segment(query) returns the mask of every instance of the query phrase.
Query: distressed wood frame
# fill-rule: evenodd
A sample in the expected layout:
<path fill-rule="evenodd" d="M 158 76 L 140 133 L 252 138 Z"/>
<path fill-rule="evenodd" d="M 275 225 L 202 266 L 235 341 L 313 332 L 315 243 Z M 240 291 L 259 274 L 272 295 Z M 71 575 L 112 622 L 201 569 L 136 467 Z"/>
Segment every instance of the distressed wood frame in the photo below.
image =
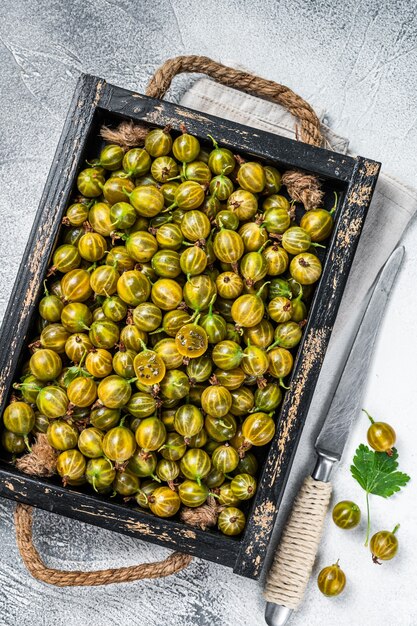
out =
<path fill-rule="evenodd" d="M 250 505 L 246 530 L 240 538 L 228 538 L 214 530 L 204 532 L 187 526 L 179 521 L 159 519 L 148 513 L 75 488 L 64 488 L 56 479 L 39 479 L 22 474 L 9 464 L 0 460 L 0 495 L 108 529 L 142 538 L 166 547 L 186 552 L 233 568 L 234 572 L 249 578 L 257 578 L 261 571 L 275 519 L 324 357 L 350 268 L 381 165 L 369 159 L 349 157 L 200 113 L 167 102 L 163 102 L 113 86 L 96 77 L 82 74 L 77 85 L 2 326 L 0 340 L 0 415 L 5 407 L 42 290 L 42 284 L 59 232 L 62 218 L 74 188 L 76 176 L 91 148 L 98 144 L 98 130 L 102 123 L 114 124 L 124 118 L 164 127 L 169 123 L 176 132 L 184 121 L 189 132 L 206 141 L 207 133 L 236 152 L 250 154 L 269 162 L 278 163 L 280 168 L 300 168 L 316 174 L 339 193 L 335 228 L 326 255 L 322 277 L 316 289 L 303 339 L 297 354 L 290 387 L 280 412 L 276 434 L 269 448 L 256 496 Z"/>

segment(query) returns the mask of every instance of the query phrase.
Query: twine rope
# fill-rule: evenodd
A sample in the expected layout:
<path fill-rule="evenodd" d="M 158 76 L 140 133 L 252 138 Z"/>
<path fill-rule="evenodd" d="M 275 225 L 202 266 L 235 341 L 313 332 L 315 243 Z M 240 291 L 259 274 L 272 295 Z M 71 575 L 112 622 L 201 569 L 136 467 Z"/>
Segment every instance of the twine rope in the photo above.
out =
<path fill-rule="evenodd" d="M 77 586 L 100 586 L 109 584 L 131 582 L 138 580 L 160 578 L 169 576 L 180 571 L 189 565 L 192 560 L 192 556 L 177 552 L 173 552 L 163 561 L 151 563 L 145 563 L 133 566 L 92 571 L 64 571 L 48 567 L 43 561 L 34 545 L 32 529 L 33 519 L 33 507 L 22 504 L 17 504 L 15 511 L 16 538 L 18 547 L 25 566 L 34 578 L 43 582 L 60 587 Z"/>
<path fill-rule="evenodd" d="M 296 137 L 305 143 L 316 146 L 321 146 L 323 142 L 320 121 L 313 109 L 306 101 L 286 86 L 244 71 L 229 67 L 204 56 L 190 55 L 176 57 L 169 59 L 156 70 L 147 87 L 146 95 L 155 98 L 162 99 L 165 95 L 176 75 L 183 73 L 198 73 L 205 74 L 219 83 L 274 102 L 282 106 L 294 116 L 300 122 L 300 128 L 296 127 Z M 284 173 L 282 179 L 292 199 L 303 203 L 307 211 L 322 205 L 323 194 L 316 176 L 297 170 L 290 170 Z M 124 121 L 115 129 L 103 127 L 101 134 L 107 141 L 118 143 L 126 148 L 143 144 L 147 131 L 146 127 L 130 122 Z"/>
<path fill-rule="evenodd" d="M 314 563 L 330 499 L 332 488 L 331 484 L 315 480 L 309 476 L 305 480 L 295 501 L 291 514 L 284 530 L 279 547 L 276 552 L 272 566 L 267 577 L 264 596 L 266 600 L 293 609 L 297 609 L 303 597 Z"/>

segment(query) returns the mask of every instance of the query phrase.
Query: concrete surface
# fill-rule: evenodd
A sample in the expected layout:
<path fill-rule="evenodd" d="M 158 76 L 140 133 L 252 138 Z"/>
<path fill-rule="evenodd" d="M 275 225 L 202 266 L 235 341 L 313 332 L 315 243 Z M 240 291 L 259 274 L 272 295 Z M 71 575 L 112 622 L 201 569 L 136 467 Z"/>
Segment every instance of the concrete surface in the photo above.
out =
<path fill-rule="evenodd" d="M 153 69 L 168 57 L 184 53 L 204 54 L 222 60 L 233 59 L 260 74 L 290 85 L 313 104 L 326 109 L 335 130 L 350 137 L 352 150 L 382 161 L 386 170 L 416 186 L 417 104 L 417 7 L 413 1 L 321 1 L 234 0 L 230 2 L 183 0 L 143 2 L 136 0 L 25 0 L 21 2 L 2 0 L 0 11 L 1 116 L 0 121 L 0 315 L 4 312 L 79 71 L 94 73 L 122 86 L 143 91 Z M 31 579 L 22 565 L 15 544 L 11 503 L 0 499 L 0 626 L 54 626 L 60 622 L 70 626 L 262 626 L 264 606 L 260 584 L 233 576 L 228 569 L 198 560 L 176 577 L 165 580 L 89 589 L 52 589 Z M 292 622 L 293 626 L 337 623 L 341 626 L 353 624 L 411 626 L 417 625 L 416 573 L 416 489 L 414 480 L 402 495 L 386 501 L 372 498 L 374 528 L 391 528 L 399 521 L 401 550 L 397 559 L 380 567 L 371 564 L 369 553 L 362 547 L 363 528 L 345 534 L 328 521 L 315 571 L 339 558 L 349 580 L 345 594 L 334 601 L 321 596 L 312 580 L 303 606 Z M 391 421 L 397 429 L 402 468 L 414 475 L 417 390 L 415 379 L 417 280 L 417 228 L 415 223 L 406 234 L 407 259 L 388 312 L 370 376 L 365 405 L 377 417 Z M 47 562 L 54 566 L 90 568 L 132 564 L 165 556 L 167 550 L 41 512 L 36 515 L 36 541 Z M 334 501 L 350 497 L 364 507 L 363 495 L 347 471 L 356 445 L 365 438 L 366 422 L 359 420 L 334 481 Z M 278 524 L 285 518 L 291 495 L 311 465 L 311 423 L 304 432 Z M 171 98 L 178 98 L 186 82 L 183 77 L 176 82 Z"/>

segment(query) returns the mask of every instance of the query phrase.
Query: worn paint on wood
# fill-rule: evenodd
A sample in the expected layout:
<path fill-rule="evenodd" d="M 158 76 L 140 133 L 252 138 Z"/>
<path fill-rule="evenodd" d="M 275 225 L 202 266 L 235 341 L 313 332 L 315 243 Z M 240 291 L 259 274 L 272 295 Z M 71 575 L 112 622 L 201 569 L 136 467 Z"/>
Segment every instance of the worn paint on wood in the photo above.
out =
<path fill-rule="evenodd" d="M 324 269 L 311 310 L 303 341 L 298 351 L 290 389 L 286 396 L 281 412 L 276 435 L 269 449 L 256 497 L 250 505 L 247 528 L 242 538 L 228 538 L 215 531 L 203 531 L 190 528 L 175 520 L 161 520 L 147 513 L 80 490 L 64 488 L 53 479 L 36 479 L 23 475 L 4 463 L 0 463 L 0 495 L 4 496 L 128 535 L 138 536 L 158 544 L 190 553 L 234 568 L 235 572 L 250 578 L 259 576 L 276 515 L 324 356 L 349 270 L 379 171 L 379 164 L 368 160 L 341 155 L 264 132 L 245 127 L 114 87 L 95 77 L 83 76 L 79 82 L 48 179 L 21 268 L 5 317 L 0 340 L 0 403 L 6 401 L 22 352 L 46 271 L 59 231 L 61 220 L 74 186 L 76 175 L 88 153 L 100 145 L 98 133 L 101 124 L 114 125 L 123 117 L 160 126 L 170 124 L 175 132 L 185 120 L 189 131 L 205 141 L 209 133 L 234 151 L 254 155 L 258 158 L 290 168 L 297 167 L 316 174 L 325 180 L 328 188 L 337 190 L 340 196 L 335 230 L 326 254 Z"/>

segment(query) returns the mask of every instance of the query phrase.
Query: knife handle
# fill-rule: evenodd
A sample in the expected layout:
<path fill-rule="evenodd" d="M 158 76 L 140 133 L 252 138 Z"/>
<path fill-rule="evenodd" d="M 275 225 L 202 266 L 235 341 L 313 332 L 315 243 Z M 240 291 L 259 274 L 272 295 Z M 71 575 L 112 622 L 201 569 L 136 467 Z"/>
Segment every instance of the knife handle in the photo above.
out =
<path fill-rule="evenodd" d="M 318 480 L 309 475 L 305 480 L 294 502 L 293 508 L 285 527 L 270 570 L 267 577 L 264 596 L 267 601 L 266 619 L 269 626 L 283 626 L 288 620 L 293 609 L 297 609 L 301 602 L 313 567 L 320 541 L 331 494 L 332 487 L 330 482 L 324 482 L 328 476 L 323 476 L 324 480 Z M 315 471 L 313 475 L 325 473 Z M 280 607 L 271 606 L 272 602 Z"/>

